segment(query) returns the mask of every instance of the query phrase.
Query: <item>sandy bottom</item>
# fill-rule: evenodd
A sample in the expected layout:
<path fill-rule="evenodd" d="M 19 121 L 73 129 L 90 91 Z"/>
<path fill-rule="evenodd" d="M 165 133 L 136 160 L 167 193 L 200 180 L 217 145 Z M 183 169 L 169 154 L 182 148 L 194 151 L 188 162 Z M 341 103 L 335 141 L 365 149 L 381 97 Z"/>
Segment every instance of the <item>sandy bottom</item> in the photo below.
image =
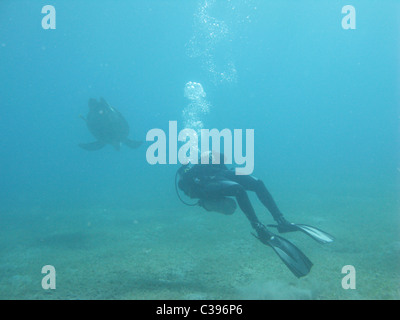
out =
<path fill-rule="evenodd" d="M 160 204 L 154 204 L 152 209 L 138 208 L 134 210 L 109 208 L 64 209 L 46 210 L 41 208 L 15 209 L 1 212 L 0 243 L 0 299 L 236 299 L 400 299 L 400 239 L 398 213 L 394 204 L 390 205 L 387 199 L 337 199 L 329 201 L 315 199 L 311 196 L 295 207 L 287 207 L 283 212 L 296 212 L 296 216 L 286 215 L 289 220 L 317 226 L 333 234 L 337 238 L 333 244 L 321 245 L 302 233 L 291 233 L 282 235 L 299 247 L 315 265 L 308 276 L 297 280 L 270 248 L 263 245 L 250 234 L 251 228 L 243 214 L 239 210 L 232 216 L 224 216 L 175 203 L 173 207 L 160 208 Z M 56 270 L 56 290 L 44 290 L 41 285 L 43 275 L 40 271 L 44 265 L 53 265 Z M 356 270 L 356 290 L 343 290 L 341 268 L 346 265 L 353 265 Z M 265 224 L 274 222 L 262 207 L 256 206 L 258 214 Z M 313 207 L 304 210 L 310 202 L 314 203 Z"/>

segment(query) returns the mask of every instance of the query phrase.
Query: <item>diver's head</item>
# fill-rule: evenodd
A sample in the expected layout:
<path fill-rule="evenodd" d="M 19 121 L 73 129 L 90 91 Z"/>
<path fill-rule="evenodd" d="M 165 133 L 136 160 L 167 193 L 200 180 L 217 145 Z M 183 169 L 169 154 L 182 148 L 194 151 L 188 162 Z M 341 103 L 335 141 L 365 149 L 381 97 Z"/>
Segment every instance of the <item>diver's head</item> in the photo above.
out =
<path fill-rule="evenodd" d="M 225 164 L 225 158 L 223 153 L 221 153 L 214 151 L 206 151 L 201 154 L 200 163 L 203 164 Z"/>

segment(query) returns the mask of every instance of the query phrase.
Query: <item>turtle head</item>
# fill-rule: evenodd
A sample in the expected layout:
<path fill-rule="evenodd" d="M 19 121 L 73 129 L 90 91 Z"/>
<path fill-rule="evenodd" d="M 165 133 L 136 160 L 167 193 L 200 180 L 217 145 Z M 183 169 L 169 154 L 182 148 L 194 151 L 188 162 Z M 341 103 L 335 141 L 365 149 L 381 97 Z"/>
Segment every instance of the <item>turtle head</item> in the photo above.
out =
<path fill-rule="evenodd" d="M 99 104 L 96 99 L 92 98 L 90 100 L 89 98 L 88 105 L 90 110 L 95 110 L 98 106 Z"/>
<path fill-rule="evenodd" d="M 102 115 L 107 114 L 110 112 L 110 107 L 106 101 L 102 98 L 98 101 L 95 99 L 91 98 L 88 103 L 89 107 L 89 111 L 95 113 Z"/>

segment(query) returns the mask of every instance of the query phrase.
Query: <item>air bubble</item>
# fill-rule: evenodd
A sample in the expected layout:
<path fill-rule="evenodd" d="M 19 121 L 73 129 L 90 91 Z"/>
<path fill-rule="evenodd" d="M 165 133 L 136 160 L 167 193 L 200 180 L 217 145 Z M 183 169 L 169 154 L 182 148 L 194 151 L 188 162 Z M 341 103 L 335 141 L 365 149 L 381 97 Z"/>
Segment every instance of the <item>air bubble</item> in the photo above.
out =
<path fill-rule="evenodd" d="M 184 92 L 184 96 L 189 99 L 192 100 L 197 100 L 205 97 L 206 95 L 202 86 L 200 83 L 189 81 L 185 86 Z"/>
<path fill-rule="evenodd" d="M 190 101 L 186 107 L 182 111 L 182 116 L 184 123 L 184 128 L 189 128 L 195 130 L 200 135 L 200 130 L 204 127 L 202 119 L 204 115 L 208 113 L 210 108 L 209 102 L 205 99 L 206 95 L 202 85 L 199 83 L 191 81 L 185 84 L 184 92 L 184 96 Z"/>

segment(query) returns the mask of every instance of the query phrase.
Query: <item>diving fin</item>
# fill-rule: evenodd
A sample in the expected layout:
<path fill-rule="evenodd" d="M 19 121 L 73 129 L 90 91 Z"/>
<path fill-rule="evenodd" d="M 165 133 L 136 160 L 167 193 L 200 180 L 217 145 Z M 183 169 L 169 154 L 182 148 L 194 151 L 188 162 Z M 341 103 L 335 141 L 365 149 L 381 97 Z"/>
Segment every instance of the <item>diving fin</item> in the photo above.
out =
<path fill-rule="evenodd" d="M 333 236 L 318 228 L 311 226 L 303 224 L 297 224 L 286 222 L 288 223 L 284 223 L 276 225 L 267 225 L 270 227 L 275 227 L 281 233 L 297 231 L 301 231 L 309 236 L 318 242 L 324 244 L 333 242 L 334 238 Z"/>
<path fill-rule="evenodd" d="M 289 241 L 281 237 L 270 232 L 263 226 L 262 226 L 264 230 L 256 229 L 259 235 L 257 236 L 252 234 L 263 243 L 271 247 L 280 258 L 295 276 L 299 278 L 307 275 L 310 271 L 313 265 L 311 261 L 306 257 L 302 251 Z"/>
<path fill-rule="evenodd" d="M 127 139 L 123 142 L 127 145 L 127 146 L 133 149 L 135 149 L 139 147 L 143 144 L 143 141 L 138 141 Z"/>
<path fill-rule="evenodd" d="M 84 149 L 89 151 L 93 151 L 98 150 L 104 147 L 105 145 L 106 144 L 100 141 L 95 141 L 95 142 L 83 144 L 79 144 L 80 147 Z"/>

